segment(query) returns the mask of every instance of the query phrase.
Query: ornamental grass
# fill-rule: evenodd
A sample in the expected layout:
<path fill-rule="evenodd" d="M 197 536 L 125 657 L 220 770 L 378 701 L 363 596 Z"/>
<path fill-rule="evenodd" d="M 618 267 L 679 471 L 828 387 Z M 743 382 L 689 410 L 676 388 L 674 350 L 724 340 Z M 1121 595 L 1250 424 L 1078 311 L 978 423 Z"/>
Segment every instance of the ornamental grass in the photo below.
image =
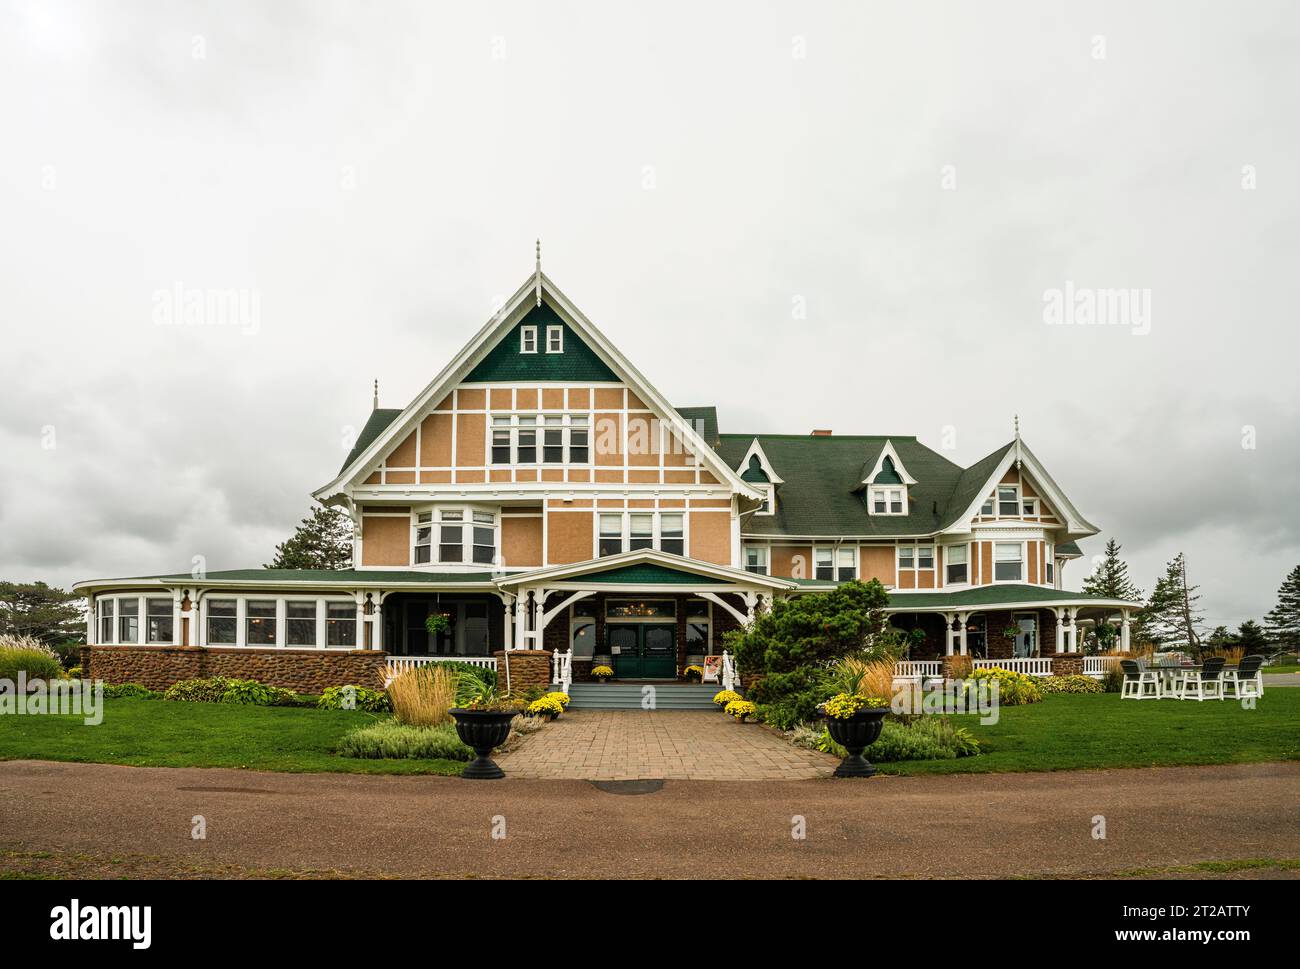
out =
<path fill-rule="evenodd" d="M 58 678 L 63 670 L 62 664 L 53 650 L 38 639 L 30 636 L 0 635 L 0 678 L 17 681 L 19 672 L 25 672 L 28 679 L 52 680 Z"/>
<path fill-rule="evenodd" d="M 442 668 L 442 664 L 434 663 L 402 672 L 389 683 L 387 690 L 395 718 L 401 723 L 413 726 L 433 727 L 453 723 L 449 711 L 457 705 L 457 686 L 460 675 L 456 671 Z"/>

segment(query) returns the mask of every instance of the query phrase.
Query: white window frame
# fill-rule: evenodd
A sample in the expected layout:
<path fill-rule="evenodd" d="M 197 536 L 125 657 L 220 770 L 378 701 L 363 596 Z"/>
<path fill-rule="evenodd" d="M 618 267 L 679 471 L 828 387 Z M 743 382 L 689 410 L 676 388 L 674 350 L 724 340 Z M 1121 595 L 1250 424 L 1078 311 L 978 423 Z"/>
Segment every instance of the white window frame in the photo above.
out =
<path fill-rule="evenodd" d="M 619 511 L 598 511 L 594 531 L 593 558 L 603 557 L 600 550 L 602 539 L 613 539 L 616 533 L 603 531 L 602 521 L 618 517 L 620 525 L 618 537 L 620 544 L 618 552 L 606 553 L 612 555 L 631 550 L 631 516 L 650 516 L 652 520 L 651 544 L 638 550 L 652 549 L 663 552 L 663 516 L 681 516 L 681 535 L 672 537 L 671 541 L 681 540 L 683 556 L 689 553 L 689 516 L 686 509 L 646 509 L 638 508 Z"/>
<path fill-rule="evenodd" d="M 891 516 L 903 516 L 907 514 L 908 504 L 907 487 L 903 485 L 873 485 L 869 487 L 868 502 L 868 509 L 870 515 Z M 894 502 L 891 495 L 898 495 L 898 511 L 893 510 Z M 876 505 L 877 501 L 883 502 L 885 510 L 877 510 Z"/>
<path fill-rule="evenodd" d="M 431 506 L 412 508 L 410 521 L 409 560 L 412 568 L 456 567 L 464 571 L 492 570 L 501 556 L 501 515 L 499 509 L 489 506 L 469 504 L 440 504 Z M 461 559 L 442 559 L 442 527 L 461 527 Z M 476 528 L 491 528 L 493 535 L 492 561 L 486 562 L 477 561 L 474 556 L 475 547 L 486 547 L 474 541 Z M 418 544 L 420 528 L 430 528 L 427 561 L 417 562 L 417 548 L 426 547 Z M 427 515 L 429 521 L 420 521 Z M 450 517 L 459 514 L 459 518 Z"/>
<path fill-rule="evenodd" d="M 551 324 L 546 326 L 546 353 L 564 353 L 564 328 L 560 325 Z"/>
<path fill-rule="evenodd" d="M 520 327 L 520 339 L 521 337 L 520 350 L 520 354 L 536 354 L 538 350 L 537 342 L 538 338 L 538 329 L 536 325 L 526 325 Z M 531 343 L 531 350 L 529 347 Z"/>
<path fill-rule="evenodd" d="M 365 648 L 365 632 L 367 623 L 374 624 L 378 617 L 366 617 L 362 607 L 354 597 L 335 594 L 281 594 L 255 591 L 236 593 L 217 591 L 201 596 L 197 611 L 197 629 L 195 636 L 197 645 L 226 649 L 266 650 L 271 649 L 313 649 L 347 651 Z M 249 644 L 247 640 L 248 606 L 249 601 L 275 601 L 275 640 L 273 644 Z M 314 644 L 288 644 L 288 603 L 314 603 Z M 212 643 L 209 636 L 210 606 L 213 601 L 234 601 L 235 642 L 231 643 Z M 326 646 L 328 610 L 330 605 L 347 607 L 346 621 L 354 622 L 355 640 L 353 645 Z"/>
<path fill-rule="evenodd" d="M 766 496 L 764 502 L 754 513 L 756 515 L 767 516 L 771 516 L 775 514 L 775 484 L 766 484 L 764 485 L 754 485 L 764 491 Z"/>
<path fill-rule="evenodd" d="M 989 517 L 996 516 L 997 501 L 996 494 L 986 498 L 980 509 L 979 516 Z"/>
<path fill-rule="evenodd" d="M 970 549 L 969 544 L 962 544 L 944 546 L 944 585 L 961 585 L 970 583 L 971 570 L 970 559 Z M 950 570 L 955 566 L 961 566 L 964 570 L 964 579 L 952 579 Z M 955 562 L 951 559 L 955 553 L 961 556 L 962 562 Z"/>
<path fill-rule="evenodd" d="M 593 423 L 589 412 L 493 414 L 488 423 L 487 458 L 489 466 L 498 468 L 515 467 L 587 468 L 593 466 Z M 546 434 L 559 428 L 561 435 L 561 459 L 557 461 L 546 461 Z M 533 433 L 533 444 L 521 446 L 533 450 L 533 460 L 527 461 L 521 459 L 520 433 L 525 430 Z M 509 437 L 509 455 L 506 461 L 499 461 L 496 450 L 506 446 L 496 441 L 498 432 L 507 432 Z M 574 444 L 575 431 L 585 433 L 585 444 Z M 575 447 L 585 449 L 585 459 L 574 460 Z"/>
<path fill-rule="evenodd" d="M 1039 515 L 1039 501 L 1037 497 L 1021 496 L 1021 502 L 1022 516 L 1035 517 Z"/>
<path fill-rule="evenodd" d="M 897 545 L 896 569 L 911 571 L 935 571 L 937 563 L 936 548 L 933 543 L 909 543 Z M 922 549 L 930 549 L 930 565 L 925 567 L 920 565 Z M 905 550 L 910 551 L 910 565 L 903 565 L 903 554 Z"/>
<path fill-rule="evenodd" d="M 997 486 L 995 505 L 998 517 L 1021 517 L 1021 490 L 1019 485 L 1009 485 L 1003 484 Z M 1004 503 L 1014 505 L 1014 510 L 1010 513 L 1004 512 L 1002 507 Z M 1009 491 L 1013 493 L 1013 497 L 1009 499 L 1003 498 L 1003 491 Z"/>
<path fill-rule="evenodd" d="M 770 575 L 770 547 L 766 545 L 747 544 L 742 547 L 742 567 L 751 574 Z M 751 553 L 757 553 L 758 562 L 753 563 L 755 567 L 751 567 L 749 559 Z"/>
<path fill-rule="evenodd" d="M 994 542 L 992 553 L 992 583 L 997 584 L 1027 584 L 1026 572 L 1027 564 L 1027 554 L 1024 541 L 1016 542 Z M 1006 559 L 1000 560 L 998 556 L 998 548 L 1018 548 L 1019 556 L 1016 562 L 1020 567 L 1020 576 L 1012 579 L 998 579 L 998 564 L 1010 564 L 1014 560 Z"/>
<path fill-rule="evenodd" d="M 1054 544 L 1049 542 L 1044 542 L 1044 573 L 1045 585 L 1051 587 L 1055 587 L 1055 567 Z"/>

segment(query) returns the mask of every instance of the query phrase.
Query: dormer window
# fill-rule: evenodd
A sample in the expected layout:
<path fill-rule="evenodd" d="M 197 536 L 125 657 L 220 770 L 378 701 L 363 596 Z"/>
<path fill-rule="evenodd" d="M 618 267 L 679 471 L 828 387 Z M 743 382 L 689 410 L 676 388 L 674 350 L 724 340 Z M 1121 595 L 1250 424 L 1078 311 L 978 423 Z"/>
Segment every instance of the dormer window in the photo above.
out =
<path fill-rule="evenodd" d="M 906 513 L 906 489 L 902 487 L 884 487 L 872 486 L 870 490 L 870 509 L 872 514 L 879 515 L 901 515 Z"/>
<path fill-rule="evenodd" d="M 564 331 L 562 326 L 556 325 L 548 325 L 546 331 L 546 353 L 563 353 L 563 341 Z"/>
<path fill-rule="evenodd" d="M 768 485 L 762 487 L 763 497 L 760 505 L 756 513 L 760 515 L 773 515 L 775 510 L 774 493 L 774 486 Z"/>
<path fill-rule="evenodd" d="M 536 325 L 529 325 L 520 327 L 520 336 L 521 340 L 520 351 L 523 354 L 532 354 L 537 353 L 537 340 L 538 334 Z"/>

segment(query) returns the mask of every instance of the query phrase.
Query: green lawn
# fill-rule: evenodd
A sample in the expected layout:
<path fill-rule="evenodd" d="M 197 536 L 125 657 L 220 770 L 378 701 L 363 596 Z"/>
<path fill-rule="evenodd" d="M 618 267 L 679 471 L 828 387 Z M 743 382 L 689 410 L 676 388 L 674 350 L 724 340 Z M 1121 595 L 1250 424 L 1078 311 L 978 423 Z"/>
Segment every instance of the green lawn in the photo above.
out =
<path fill-rule="evenodd" d="M 1261 672 L 1265 674 L 1295 674 L 1300 673 L 1300 665 L 1294 664 L 1279 664 L 1271 666 L 1265 666 L 1261 668 Z"/>
<path fill-rule="evenodd" d="M 374 722 L 376 716 L 362 712 L 181 702 L 124 698 L 105 700 L 102 724 L 85 726 L 79 716 L 0 716 L 0 760 L 27 759 L 91 762 L 160 767 L 221 767 L 294 772 L 345 772 L 401 774 L 458 774 L 465 764 L 449 760 L 363 760 L 336 756 L 329 751 L 350 728 Z"/>
<path fill-rule="evenodd" d="M 976 716 L 966 715 L 953 718 L 972 732 L 983 744 L 981 756 L 954 760 L 901 762 L 876 765 L 881 772 L 905 774 L 1056 770 L 1256 762 L 1300 759 L 1300 689 L 1268 689 L 1252 711 L 1233 701 L 1121 700 L 1119 694 L 1047 695 L 1041 703 L 1001 708 L 998 724 L 980 725 Z"/>

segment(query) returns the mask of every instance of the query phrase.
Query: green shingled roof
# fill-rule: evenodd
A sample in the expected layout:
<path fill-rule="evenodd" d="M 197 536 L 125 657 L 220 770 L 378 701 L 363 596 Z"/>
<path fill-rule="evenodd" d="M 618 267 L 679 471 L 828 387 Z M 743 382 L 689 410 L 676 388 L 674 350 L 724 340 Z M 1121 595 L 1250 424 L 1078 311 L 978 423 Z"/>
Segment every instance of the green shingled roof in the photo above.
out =
<path fill-rule="evenodd" d="M 930 534 L 953 523 L 975 500 L 1011 444 L 1004 446 L 966 470 L 919 443 L 915 437 L 869 436 L 756 435 L 765 455 L 783 484 L 778 488 L 776 514 L 747 516 L 742 527 L 746 534 L 865 537 Z M 873 516 L 868 513 L 862 481 L 887 441 L 891 442 L 902 464 L 918 483 L 908 488 L 909 508 L 906 515 Z M 739 466 L 756 434 L 721 434 L 718 452 L 733 468 Z"/>
<path fill-rule="evenodd" d="M 343 463 L 340 473 L 344 470 L 374 442 L 403 411 L 399 409 L 378 408 L 373 410 L 356 441 L 354 446 Z"/>
<path fill-rule="evenodd" d="M 675 409 L 680 416 L 691 424 L 692 429 L 696 430 L 709 446 L 716 449 L 718 443 L 719 429 L 716 406 L 698 406 L 696 407 L 679 407 Z"/>
<path fill-rule="evenodd" d="M 517 325 L 508 331 L 464 379 L 468 382 L 547 381 L 586 381 L 613 382 L 619 379 L 603 360 L 560 317 L 547 302 L 529 311 Z M 564 332 L 562 353 L 546 353 L 546 330 L 548 326 L 561 326 Z M 520 329 L 524 326 L 537 326 L 537 353 L 521 353 Z"/>
<path fill-rule="evenodd" d="M 490 572 L 432 572 L 417 570 L 373 570 L 238 569 L 232 570 L 210 571 L 200 578 L 187 572 L 181 573 L 98 580 L 93 584 L 115 584 L 158 581 L 210 585 L 225 582 L 259 582 L 271 586 L 287 583 L 360 583 L 365 584 L 386 583 L 461 584 L 488 583 L 499 577 Z"/>
<path fill-rule="evenodd" d="M 581 575 L 581 581 L 586 582 L 621 584 L 698 584 L 711 581 L 708 577 L 693 573 L 652 564 L 639 564 L 608 570 L 588 573 Z"/>
<path fill-rule="evenodd" d="M 1083 593 L 1017 584 L 995 584 L 951 592 L 911 592 L 891 594 L 889 608 L 896 610 L 911 606 L 921 609 L 939 607 L 984 606 L 1015 603 L 1064 602 L 1085 605 L 1092 601 L 1108 601 L 1103 597 L 1093 596 Z"/>

